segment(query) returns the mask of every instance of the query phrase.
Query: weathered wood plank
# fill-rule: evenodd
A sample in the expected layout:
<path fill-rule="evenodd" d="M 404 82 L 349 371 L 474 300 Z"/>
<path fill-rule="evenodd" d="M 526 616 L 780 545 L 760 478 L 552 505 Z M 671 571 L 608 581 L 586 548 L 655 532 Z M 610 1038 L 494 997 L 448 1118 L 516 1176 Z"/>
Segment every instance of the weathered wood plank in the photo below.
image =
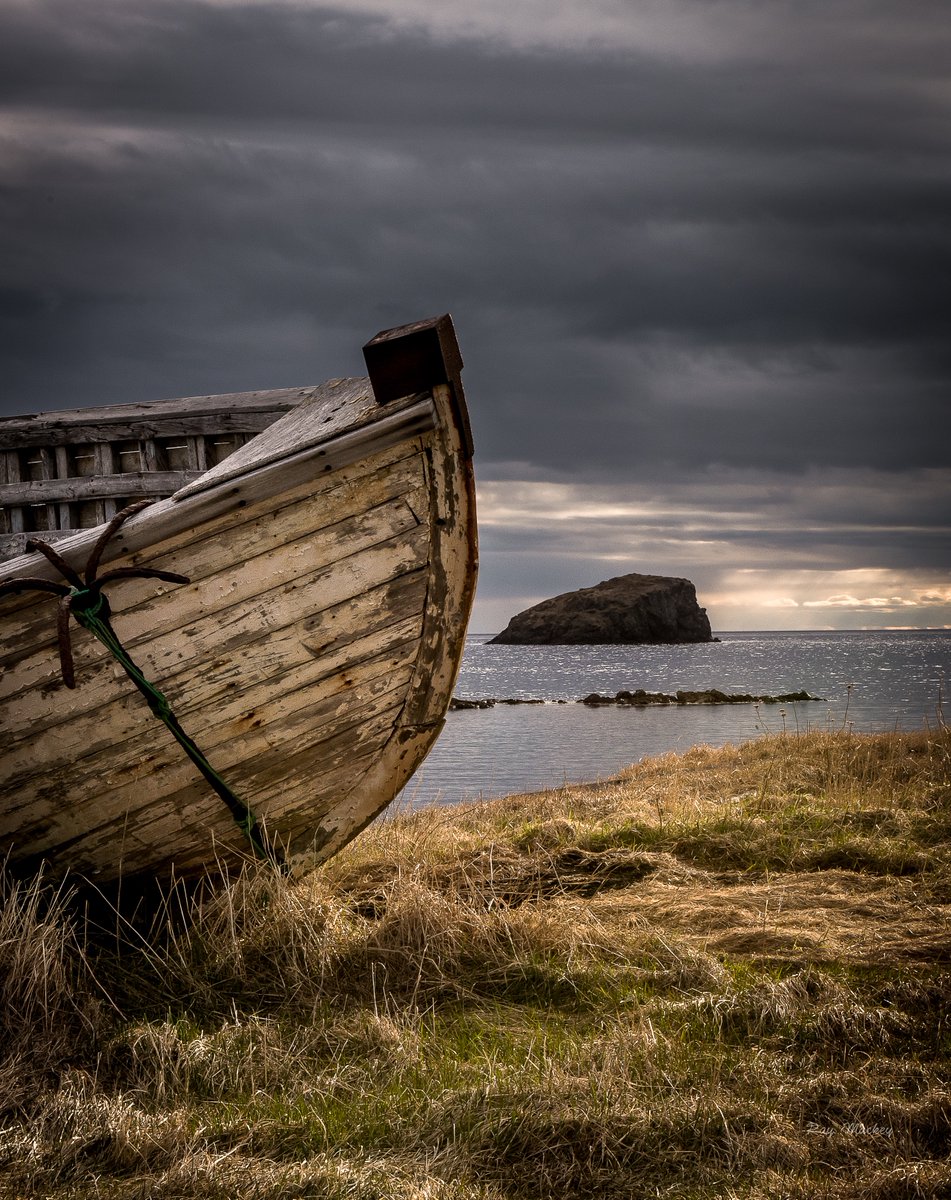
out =
<path fill-rule="evenodd" d="M 390 737 L 394 722 L 402 706 L 405 682 L 400 680 L 397 686 L 388 691 L 383 688 L 364 705 L 358 715 L 351 712 L 324 724 L 321 737 L 306 745 L 293 745 L 262 768 L 258 759 L 248 756 L 229 770 L 229 777 L 243 796 L 254 796 L 255 813 L 276 833 L 279 827 L 271 818 L 271 813 L 283 810 L 289 800 L 303 811 L 309 809 L 316 820 L 333 804 L 343 781 L 364 769 Z M 198 794 L 194 782 L 189 780 L 181 790 L 168 794 L 167 813 L 188 813 Z M 165 819 L 155 806 L 141 805 L 122 814 L 123 822 L 131 817 L 141 829 L 147 821 Z M 215 807 L 214 819 L 220 831 L 230 831 L 233 822 L 219 801 Z"/>
<path fill-rule="evenodd" d="M 69 456 L 65 447 L 61 446 L 54 449 L 55 466 L 55 477 L 60 478 L 66 478 L 70 472 Z M 57 530 L 69 528 L 72 523 L 72 510 L 69 503 L 64 500 L 58 498 L 55 526 Z M 0 504 L 7 502 L 5 496 L 5 489 L 0 488 Z"/>
<path fill-rule="evenodd" d="M 32 467 L 29 473 L 31 478 L 37 481 L 46 481 L 55 476 L 55 461 L 53 452 L 49 448 L 41 447 L 28 454 L 27 458 Z M 55 505 L 50 503 L 41 503 L 36 500 L 27 502 L 32 512 L 32 527 L 39 531 L 57 528 L 57 514 Z"/>
<path fill-rule="evenodd" d="M 205 868 L 220 856 L 250 858 L 248 844 L 217 798 L 207 793 L 196 795 L 187 790 L 175 795 L 166 810 L 158 814 L 148 808 L 131 812 L 109 826 L 77 840 L 72 849 L 85 873 L 118 873 L 115 866 L 121 857 L 124 872 L 152 870 L 163 862 L 159 847 L 182 846 L 175 863 L 181 871 L 190 867 Z M 364 723 L 369 735 L 361 752 L 354 753 L 352 731 L 349 727 L 308 753 L 307 762 L 288 761 L 283 777 L 272 784 L 277 795 L 301 794 L 301 778 L 310 783 L 313 765 L 320 764 L 319 790 L 308 788 L 313 821 L 318 827 L 322 815 L 333 808 L 334 798 L 354 775 L 363 773 L 373 761 L 399 713 L 399 704 L 392 704 Z M 286 840 L 277 829 L 275 841 L 281 846 Z M 271 830 L 266 819 L 264 829 Z"/>
<path fill-rule="evenodd" d="M 394 721 L 402 707 L 405 685 L 405 677 L 388 690 L 383 679 L 377 692 L 366 700 L 358 714 L 351 710 L 324 724 L 319 737 L 306 744 L 288 744 L 283 753 L 266 762 L 252 756 L 246 756 L 228 771 L 242 795 L 254 797 L 255 813 L 277 832 L 285 810 L 310 811 L 316 821 L 336 801 L 342 780 L 354 774 L 353 763 L 370 763 L 392 735 Z M 190 781 L 185 788 L 169 796 L 169 809 L 187 810 L 195 794 L 194 786 Z M 227 827 L 231 817 L 225 812 L 219 815 L 220 828 Z M 146 807 L 135 810 L 137 814 L 146 814 L 150 810 Z"/>
<path fill-rule="evenodd" d="M 427 580 L 424 568 L 417 567 L 357 596 L 346 598 L 320 612 L 313 612 L 313 597 L 298 601 L 299 591 L 293 592 L 294 608 L 281 614 L 289 622 L 283 628 L 271 627 L 269 620 L 259 620 L 260 610 L 246 614 L 228 630 L 228 642 L 201 648 L 201 653 L 188 656 L 188 649 L 199 643 L 200 633 L 183 646 L 181 638 L 172 637 L 152 655 L 156 661 L 164 648 L 167 671 L 155 671 L 153 677 L 183 720 L 204 707 L 212 711 L 225 699 L 247 704 L 248 693 L 259 686 L 278 684 L 281 673 L 297 670 L 312 661 L 317 679 L 349 662 L 360 662 L 368 656 L 368 639 L 403 636 L 410 620 L 415 620 L 418 633 Z M 0 768 L 0 790 L 16 791 L 12 775 L 24 769 L 29 757 L 20 758 L 22 744 L 35 747 L 36 755 L 50 754 L 50 740 L 76 742 L 60 732 L 62 726 L 75 720 L 90 723 L 89 746 L 96 745 L 97 725 L 104 725 L 108 714 L 111 739 L 117 743 L 145 721 L 139 695 L 125 679 L 117 675 L 112 662 L 104 661 L 99 672 L 71 694 L 61 684 L 45 690 L 40 700 L 28 706 L 19 705 L 6 717 L 8 748 Z"/>
<path fill-rule="evenodd" d="M 192 495 L 186 490 L 167 500 L 159 501 L 130 520 L 104 556 L 104 564 L 125 553 L 133 553 L 208 520 L 237 512 L 249 505 L 314 481 L 321 474 L 330 475 L 360 460 L 419 436 L 420 430 L 432 428 L 433 415 L 431 405 L 422 404 L 383 418 L 374 426 L 347 434 L 251 470 L 243 477 Z M 55 579 L 56 572 L 37 555 L 18 558 L 5 564 L 4 573 L 9 579 L 32 574 Z M 98 534 L 84 531 L 65 541 L 60 550 L 66 560 L 80 568 L 94 543 Z"/>
<path fill-rule="evenodd" d="M 383 408 L 377 405 L 365 381 L 351 381 L 361 385 L 349 388 L 318 390 L 310 401 L 291 411 L 204 476 L 183 490 L 183 497 L 218 486 L 230 479 L 253 478 L 254 473 L 275 462 L 289 463 L 288 455 L 298 455 L 325 445 L 327 455 L 332 457 L 333 449 L 350 445 L 368 451 L 371 441 L 381 439 L 389 429 L 397 433 L 397 440 L 402 440 L 416 432 L 429 432 L 433 426 L 432 403 L 425 397 L 411 397 Z"/>
<path fill-rule="evenodd" d="M 218 466 L 209 478 L 213 483 L 234 477 L 271 460 L 276 452 L 279 457 L 286 456 L 289 448 L 300 450 L 310 445 L 328 441 L 342 434 L 355 431 L 380 414 L 367 380 L 363 379 L 336 380 L 313 390 L 311 394 L 255 438 L 252 443 L 228 458 L 236 460 L 231 467 Z M 389 411 L 397 412 L 408 405 L 400 405 Z"/>
<path fill-rule="evenodd" d="M 27 541 L 36 537 L 48 543 L 53 544 L 60 542 L 74 535 L 76 529 L 57 529 L 44 531 L 40 534 L 33 532 L 27 532 L 13 533 L 0 535 L 0 574 L 2 574 L 3 560 L 25 555 Z"/>
<path fill-rule="evenodd" d="M 0 423 L 0 449 L 39 445 L 52 446 L 81 442 L 110 441 L 140 437 L 210 434 L 218 432 L 259 432 L 285 412 L 311 397 L 318 387 L 306 387 L 204 396 L 106 406 L 96 409 L 54 410 L 3 419 Z"/>
<path fill-rule="evenodd" d="M 293 752 L 318 743 L 326 735 L 325 728 L 336 722 L 359 722 L 365 705 L 396 688 L 405 689 L 414 650 L 408 643 L 356 666 L 352 673 L 354 696 L 347 697 L 348 686 L 338 679 L 328 678 L 309 695 L 306 691 L 280 702 L 288 722 L 270 730 L 259 717 L 239 717 L 225 726 L 206 726 L 190 721 L 190 732 L 217 769 L 224 774 L 251 757 L 259 760 L 255 769 L 266 772 L 277 766 L 284 751 Z M 72 820 L 81 804 L 92 803 L 98 818 L 107 819 L 111 811 L 135 803 L 150 803 L 173 789 L 171 785 L 176 778 L 181 786 L 203 790 L 207 785 L 166 729 L 157 723 L 152 728 L 152 737 L 139 746 L 132 738 L 113 755 L 93 755 L 77 763 L 75 771 L 54 769 L 37 780 L 30 806 L 16 791 L 9 798 L 10 812 L 3 813 L 3 833 L 13 832 L 13 820 L 20 820 L 20 836 L 32 826 L 53 819 Z M 142 788 L 142 780 L 160 771 L 160 787 Z"/>
<path fill-rule="evenodd" d="M 182 673 L 174 685 L 162 680 L 162 689 L 180 720 L 194 737 L 210 726 L 227 726 L 229 722 L 242 723 L 259 711 L 261 694 L 272 692 L 290 703 L 298 703 L 303 692 L 315 697 L 343 671 L 359 668 L 390 653 L 402 658 L 409 643 L 417 647 L 421 623 L 417 611 L 366 632 L 363 636 L 317 657 L 290 635 L 278 640 L 266 638 L 244 647 L 239 658 L 222 646 L 217 658 L 206 659 L 207 667 Z M 4 755 L 2 786 L 14 796 L 31 788 L 37 777 L 62 769 L 86 770 L 85 762 L 98 755 L 107 756 L 112 765 L 143 752 L 157 735 L 155 720 L 141 696 L 127 681 L 118 680 L 122 690 L 112 689 L 112 695 L 48 727 L 26 726 L 20 737 L 11 738 Z"/>
<path fill-rule="evenodd" d="M 368 710 L 386 695 L 396 704 L 398 691 L 403 695 L 412 672 L 413 646 L 408 643 L 354 668 L 351 685 L 330 678 L 312 692 L 288 697 L 274 704 L 264 700 L 253 717 L 242 717 L 220 726 L 188 728 L 217 771 L 236 789 L 241 781 L 246 802 L 257 805 L 259 787 L 246 782 L 253 776 L 259 783 L 283 768 L 283 760 L 319 744 L 341 727 L 354 728 L 354 746 L 360 740 Z M 157 723 L 143 745 L 131 740 L 112 754 L 93 755 L 70 766 L 46 771 L 34 789 L 32 804 L 17 803 L 15 792 L 0 821 L 0 854 L 14 844 L 19 849 L 51 828 L 55 837 L 67 836 L 74 823 L 104 824 L 133 808 L 164 803 L 163 797 L 183 788 L 200 795 L 209 787 L 166 729 Z M 159 773 L 161 788 L 143 786 L 143 781 Z M 268 720 L 280 716 L 280 724 L 268 728 Z M 347 697 L 348 688 L 358 694 Z"/>
<path fill-rule="evenodd" d="M 154 564 L 160 556 L 167 569 L 173 570 L 182 550 L 200 544 L 206 546 L 215 542 L 221 534 L 252 525 L 272 533 L 271 518 L 303 504 L 320 505 L 322 513 L 319 519 L 310 518 L 308 523 L 318 528 L 357 514 L 389 495 L 395 498 L 426 483 L 420 445 L 415 441 L 400 443 L 335 471 L 288 487 L 277 496 L 246 503 L 234 510 L 210 516 L 169 533 L 162 540 L 132 551 L 128 556 L 129 564 Z M 114 545 L 121 550 L 124 546 L 124 531 L 120 531 Z M 391 482 L 381 490 L 375 480 L 386 476 Z"/>
<path fill-rule="evenodd" d="M 127 695 L 131 685 L 116 670 L 111 661 L 102 661 L 100 672 L 71 697 L 75 705 L 90 710 L 92 718 L 100 720 L 108 727 L 114 727 L 114 712 L 109 706 L 109 696 L 115 697 L 116 689 L 120 692 L 119 704 L 129 704 Z M 411 565 L 417 568 L 420 562 L 419 549 L 407 553 L 405 539 L 383 548 L 383 552 L 371 552 L 363 563 L 353 563 L 352 590 L 355 595 L 366 586 L 367 581 L 382 575 L 387 579 Z M 16 712 L 16 731 L 7 729 L 7 736 L 17 731 L 23 738 L 48 737 L 57 719 L 61 722 L 75 715 L 58 712 L 59 703 L 67 695 L 56 685 L 41 701 L 42 709 L 38 713 L 35 696 L 29 696 L 29 703 L 19 703 Z M 212 613 L 202 619 L 204 630 L 192 628 L 178 629 L 174 624 L 168 632 L 167 652 L 182 665 L 189 661 L 192 645 L 207 643 L 211 654 L 219 653 L 220 648 L 214 645 L 215 628 L 223 628 L 226 638 L 234 638 L 234 631 L 220 613 Z M 339 588 L 346 575 L 328 576 L 325 568 L 313 582 L 322 602 L 335 599 L 340 603 Z M 281 625 L 282 618 L 265 601 L 252 616 L 258 619 L 258 635 L 271 636 L 271 628 Z M 149 675 L 164 686 L 175 704 L 178 700 L 161 671 L 148 670 Z M 156 627 L 155 612 L 145 617 L 146 631 L 150 625 L 154 637 Z M 17 758 L 6 757 L 5 770 L 12 770 L 18 766 Z M 291 596 L 296 603 L 307 588 L 292 588 Z M 420 539 L 414 517 L 411 528 L 414 539 Z M 250 633 L 243 625 L 238 634 L 246 637 Z M 240 613 L 239 624 L 247 621 L 247 613 Z M 301 680 L 287 679 L 287 685 L 292 686 Z M 298 619 L 299 614 L 295 611 L 289 619 Z M 10 783 L 15 791 L 19 779 Z M 82 754 L 82 736 L 77 751 Z M 311 653 L 305 645 L 303 654 Z M 139 698 L 133 693 L 134 702 Z"/>
<path fill-rule="evenodd" d="M 399 495 L 407 478 L 413 478 L 413 486 L 425 481 L 421 444 L 413 440 L 376 453 L 333 472 L 288 488 L 268 502 L 270 498 L 254 503 L 230 503 L 213 510 L 202 509 L 196 520 L 175 528 L 159 541 L 145 542 L 132 521 L 115 535 L 103 560 L 104 565 L 118 559 L 125 565 L 155 565 L 160 550 L 165 569 L 174 570 L 182 547 L 213 544 L 223 532 L 254 524 L 263 529 L 272 515 L 307 500 L 326 507 L 324 524 L 332 524 L 334 511 L 342 518 L 361 512 L 363 490 L 377 474 L 389 474 L 393 480 L 393 495 Z M 74 539 L 57 549 L 80 571 L 101 530 L 78 533 L 66 531 L 44 535 L 43 540 L 51 541 L 63 536 Z M 31 554 L 19 562 L 0 565 L 0 579 L 23 575 L 60 579 L 39 554 Z M 0 617 L 7 621 L 9 614 L 19 611 L 26 613 L 41 602 L 37 593 L 21 593 L 0 597 Z M 8 657 L 0 646 L 0 664 L 15 660 L 15 655 Z M 30 636 L 25 627 L 17 633 L 28 641 Z M 128 593 L 123 591 L 123 607 L 130 605 Z M 40 637 L 46 627 L 41 620 L 37 626 Z"/>
<path fill-rule="evenodd" d="M 258 413 L 224 412 L 211 411 L 206 415 L 185 416 L 173 419 L 145 415 L 141 418 L 115 422 L 101 421 L 88 410 L 83 413 L 84 423 L 72 425 L 51 423 L 45 426 L 37 424 L 18 430 L 10 428 L 6 419 L 0 425 L 0 444 L 14 447 L 41 444 L 51 448 L 84 443 L 111 442 L 136 438 L 160 440 L 193 436 L 209 437 L 214 435 L 233 433 L 253 436 L 261 432 L 280 417 L 287 409 L 279 408 Z"/>
<path fill-rule="evenodd" d="M 358 481 L 342 479 L 337 485 L 308 491 L 307 484 L 276 500 L 268 498 L 241 508 L 237 520 L 227 516 L 193 525 L 168 539 L 153 544 L 148 553 L 135 553 L 127 560 L 134 565 L 146 564 L 186 575 L 195 582 L 264 552 L 280 549 L 280 540 L 286 537 L 299 542 L 328 530 L 331 537 L 346 538 L 351 531 L 337 528 L 347 521 L 358 521 L 388 502 L 411 503 L 410 493 L 426 486 L 421 458 L 406 457 L 387 469 L 363 477 Z M 19 596 L 0 600 L 0 609 L 8 622 L 14 613 L 22 613 L 22 624 L 6 624 L 10 641 L 30 643 L 30 597 Z M 150 601 L 156 585 L 130 580 L 123 583 L 121 595 L 116 594 L 117 608 L 128 609 Z M 32 557 L 36 575 L 42 577 L 44 560 L 37 554 Z M 37 635 L 43 637 L 44 625 L 36 624 Z M 0 652 L 0 663 L 14 661 Z M 46 577 L 58 578 L 51 568 Z"/>
<path fill-rule="evenodd" d="M 127 823 L 133 828 L 138 814 L 145 813 L 160 817 L 164 811 L 183 810 L 207 794 L 208 787 L 165 730 L 166 741 L 156 741 L 147 756 L 135 763 L 109 764 L 98 778 L 46 777 L 28 816 L 13 835 L 0 835 L 0 852 L 6 851 L 13 840 L 18 854 L 42 854 L 44 847 L 85 835 L 91 824 L 106 836 Z M 250 723 L 244 730 L 202 747 L 218 770 L 248 803 L 259 807 L 264 784 L 272 771 L 286 779 L 287 769 L 296 769 L 318 752 L 317 747 L 338 736 L 344 736 L 353 752 L 362 753 L 363 743 L 379 739 L 371 719 L 378 710 L 401 704 L 412 665 L 395 669 L 389 661 L 383 670 L 378 663 L 353 674 L 362 695 L 360 706 L 340 706 L 340 689 L 296 711 L 277 746 L 272 743 L 273 731 Z M 159 771 L 163 788 L 158 798 L 142 787 L 142 779 Z M 232 819 L 221 805 L 225 828 Z M 96 815 L 90 823 L 90 808 Z"/>
<path fill-rule="evenodd" d="M 0 484 L 6 484 L 20 482 L 21 478 L 18 455 L 16 451 L 8 450 L 0 450 Z"/>
<path fill-rule="evenodd" d="M 76 831 L 70 852 L 79 870 L 108 872 L 122 856 L 129 871 L 147 869 L 163 862 L 163 848 L 179 846 L 187 855 L 196 845 L 200 847 L 198 862 L 210 863 L 215 855 L 209 855 L 209 839 L 221 847 L 229 846 L 246 855 L 248 844 L 217 797 L 190 781 L 185 787 L 168 794 L 162 805 L 143 803 L 117 813 L 109 822 Z M 353 742 L 353 725 L 339 724 L 323 741 L 303 753 L 284 756 L 281 777 L 272 781 L 276 797 L 291 790 L 300 794 L 302 778 L 317 814 L 330 807 L 343 782 L 366 769 L 386 738 L 400 707 L 400 701 L 391 702 L 384 695 L 364 712 L 360 726 L 367 732 L 362 749 L 356 754 Z M 248 791 L 254 781 L 235 772 L 232 779 L 236 789 Z M 43 843 L 40 839 L 22 851 L 41 857 Z M 51 827 L 42 836 L 55 836 Z M 179 853 L 179 862 L 192 861 Z M 319 774 L 313 774 L 313 766 L 320 765 Z"/>
<path fill-rule="evenodd" d="M 167 497 L 199 476 L 200 470 L 145 472 L 139 471 L 108 475 L 77 476 L 64 478 L 48 478 L 0 486 L 0 505 L 21 505 L 47 501 L 54 503 L 132 496 L 147 498 L 158 496 Z"/>
<path fill-rule="evenodd" d="M 262 601 L 263 594 L 278 588 L 299 592 L 310 578 L 314 596 L 330 597 L 328 603 L 339 602 L 341 587 L 351 596 L 425 562 L 428 542 L 411 506 L 401 496 L 307 534 L 284 546 L 254 537 L 254 528 L 241 527 L 232 539 L 223 537 L 214 549 L 224 555 L 208 574 L 197 568 L 194 581 L 186 586 L 128 579 L 115 593 L 115 624 L 120 637 L 134 657 L 170 633 L 183 654 L 193 656 L 190 644 L 200 644 L 203 637 L 215 639 L 214 626 L 240 620 L 244 607 L 258 613 L 261 624 L 268 625 L 268 604 Z M 59 666 L 49 650 L 55 639 L 55 602 L 44 601 L 8 614 L 4 623 L 10 639 L 6 655 L 0 656 L 0 702 L 50 680 Z M 86 680 L 93 665 L 109 660 L 108 652 L 86 631 L 74 628 L 73 645 L 79 679 Z M 140 665 L 148 672 L 160 672 L 167 663 L 154 660 L 148 648 Z M 173 565 L 189 573 L 194 563 L 182 552 Z M 378 547 L 381 552 L 362 559 L 362 553 Z M 0 730 L 7 717 L 0 707 Z M 191 551 L 200 555 L 203 546 L 195 544 Z M 320 566 L 339 560 L 334 568 Z M 250 540 L 237 536 L 249 532 Z"/>
<path fill-rule="evenodd" d="M 241 538 L 246 544 L 263 548 L 294 534 L 296 522 L 300 537 L 339 527 L 341 540 L 350 535 L 341 526 L 386 503 L 412 504 L 426 482 L 420 447 L 414 442 L 377 454 L 332 474 L 305 482 L 276 496 L 246 503 L 237 512 L 218 515 L 170 535 L 149 549 L 130 553 L 128 561 L 134 565 L 149 563 L 174 571 L 177 564 L 186 563 L 191 578 L 196 579 L 218 568 L 227 560 L 216 551 L 223 538 Z"/>
<path fill-rule="evenodd" d="M 69 732 L 69 723 L 64 723 L 62 709 L 52 701 L 45 701 L 45 711 L 40 713 L 37 725 L 43 728 L 34 736 L 29 723 L 20 718 L 16 736 L 9 739 L 3 767 L 3 781 L 0 787 L 8 803 L 15 803 L 17 786 L 10 777 L 14 771 L 33 761 L 37 776 L 44 770 L 42 756 L 44 749 L 51 759 L 59 757 L 51 752 L 50 738 L 61 739 L 75 745 L 75 739 Z M 138 694 L 125 679 L 113 676 L 110 667 L 103 692 L 106 698 L 99 706 L 86 707 L 75 716 L 77 721 L 88 721 L 95 727 L 98 718 L 104 723 L 108 716 L 111 740 L 117 744 L 131 732 L 136 732 L 147 719 L 140 706 Z M 231 665 L 226 661 L 193 677 L 183 673 L 172 686 L 161 680 L 169 699 L 183 718 L 192 722 L 194 712 L 202 713 L 202 706 L 191 701 L 192 691 L 191 683 L 205 673 L 211 677 L 208 686 L 209 692 L 218 686 L 223 693 L 234 692 L 234 702 L 246 711 L 253 707 L 251 695 L 256 683 L 252 674 L 237 667 L 238 679 L 231 676 Z M 368 653 L 361 645 L 342 648 L 340 659 L 335 653 L 315 661 L 314 678 L 319 683 L 329 668 L 341 669 L 341 663 L 357 662 Z M 252 663 L 257 652 L 252 646 L 247 654 Z M 304 667 L 288 669 L 299 671 L 298 680 L 307 673 Z M 96 745 L 96 735 L 94 731 L 88 736 L 91 743 Z M 31 748 L 36 748 L 38 758 L 33 760 Z M 406 634 L 406 626 L 401 626 L 396 632 Z M 272 663 L 269 668 L 277 674 L 278 666 Z"/>

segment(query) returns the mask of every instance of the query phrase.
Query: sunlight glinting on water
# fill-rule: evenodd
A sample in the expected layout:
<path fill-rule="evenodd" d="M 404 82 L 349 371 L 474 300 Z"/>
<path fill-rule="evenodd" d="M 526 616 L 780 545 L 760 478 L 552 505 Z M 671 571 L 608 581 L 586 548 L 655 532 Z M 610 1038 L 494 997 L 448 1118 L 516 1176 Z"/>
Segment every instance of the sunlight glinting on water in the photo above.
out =
<path fill-rule="evenodd" d="M 448 803 L 607 777 L 642 757 L 684 750 L 695 744 L 721 745 L 744 741 L 764 733 L 824 728 L 913 731 L 941 721 L 951 670 L 951 631 L 902 631 L 841 633 L 729 633 L 709 644 L 649 646 L 493 646 L 479 636 L 469 638 L 455 694 L 464 699 L 541 699 L 547 703 L 450 712 L 444 730 L 431 753 L 402 794 L 401 804 Z M 576 702 L 591 691 L 607 695 L 638 688 L 665 693 L 716 688 L 724 692 L 770 695 L 806 691 L 821 701 L 780 705 L 671 706 L 658 708 L 588 707 Z"/>

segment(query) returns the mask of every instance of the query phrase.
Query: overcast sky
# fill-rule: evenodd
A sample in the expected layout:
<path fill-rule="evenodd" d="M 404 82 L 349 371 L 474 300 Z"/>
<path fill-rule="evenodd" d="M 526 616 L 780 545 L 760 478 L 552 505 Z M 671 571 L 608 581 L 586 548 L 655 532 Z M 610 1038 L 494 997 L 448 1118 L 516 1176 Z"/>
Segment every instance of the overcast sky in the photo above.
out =
<path fill-rule="evenodd" d="M 482 570 L 473 630 L 495 632 L 517 610 L 541 598 L 632 570 L 690 577 L 716 629 L 951 625 L 951 8 L 946 0 L 418 0 L 348 0 L 335 6 L 283 0 L 0 0 L 0 404 L 4 413 L 306 383 L 364 371 L 359 347 L 380 329 L 449 310 L 457 323 L 476 443 Z"/>

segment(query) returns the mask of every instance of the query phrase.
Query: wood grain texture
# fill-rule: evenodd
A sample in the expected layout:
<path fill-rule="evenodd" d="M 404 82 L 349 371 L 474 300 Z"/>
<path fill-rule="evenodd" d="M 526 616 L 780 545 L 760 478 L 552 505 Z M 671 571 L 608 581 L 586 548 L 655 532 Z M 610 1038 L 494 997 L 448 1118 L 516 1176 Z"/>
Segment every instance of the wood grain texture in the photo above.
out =
<path fill-rule="evenodd" d="M 265 824 L 269 837 L 309 863 L 333 852 L 390 802 L 438 735 L 459 664 L 475 578 L 476 552 L 471 461 L 460 442 L 451 385 L 385 407 L 375 404 L 365 381 L 345 380 L 309 390 L 304 408 L 283 418 L 188 487 L 132 519 L 106 555 L 104 566 L 141 565 L 184 573 L 191 581 L 184 586 L 125 579 L 112 590 L 115 629 L 135 660 L 164 693 L 209 760 Z M 0 851 L 25 870 L 46 858 L 54 868 L 71 867 L 104 882 L 122 873 L 185 871 L 242 858 L 250 849 L 226 810 L 98 641 L 73 625 L 78 690 L 63 687 L 54 643 L 55 601 L 34 593 L 0 599 L 0 737 Z M 80 567 L 98 533 L 90 529 L 57 544 L 69 562 Z M 5 565 L 5 575 L 56 577 L 47 561 L 30 554 Z"/>
<path fill-rule="evenodd" d="M 213 433 L 221 429 L 260 431 L 283 413 L 305 401 L 321 389 L 309 386 L 304 387 L 193 397 L 105 406 L 95 409 L 54 410 L 3 419 L 0 423 L 0 449 L 45 445 L 71 445 L 146 436 Z"/>
<path fill-rule="evenodd" d="M 251 463 L 243 474 L 194 491 L 189 486 L 166 500 L 159 501 L 128 521 L 108 548 L 102 562 L 118 561 L 124 554 L 147 549 L 172 536 L 222 516 L 236 516 L 250 505 L 302 486 L 312 489 L 319 478 L 336 475 L 348 466 L 362 462 L 378 452 L 398 447 L 412 438 L 433 432 L 436 418 L 432 402 L 423 400 L 406 407 L 396 406 L 394 411 L 378 408 L 378 420 L 359 429 L 313 443 L 302 449 L 286 444 L 282 457 L 270 453 L 263 464 Z M 84 563 L 99 535 L 95 529 L 82 529 L 56 545 L 59 553 L 77 569 Z M 30 575 L 56 579 L 55 569 L 36 555 L 25 554 L 2 565 L 4 577 L 13 579 Z"/>
<path fill-rule="evenodd" d="M 148 565 L 187 574 L 192 582 L 185 587 L 149 581 L 125 580 L 120 589 L 111 589 L 116 627 L 129 651 L 157 678 L 166 678 L 179 665 L 193 661 L 195 650 L 219 624 L 228 624 L 249 637 L 275 629 L 275 619 L 260 594 L 263 578 L 276 570 L 297 570 L 300 577 L 312 575 L 310 593 L 301 586 L 286 588 L 281 603 L 290 620 L 308 620 L 313 611 L 312 592 L 328 607 L 365 590 L 374 573 L 391 572 L 394 577 L 416 565 L 416 554 L 388 541 L 396 528 L 410 530 L 420 522 L 407 498 L 421 477 L 418 461 L 387 462 L 386 474 L 392 482 L 392 506 L 382 506 L 373 479 L 352 479 L 325 495 L 322 520 L 329 522 L 306 542 L 287 541 L 287 556 L 280 536 L 288 521 L 298 518 L 300 501 L 256 518 L 254 509 L 242 510 L 245 522 L 231 526 L 223 519 L 192 529 L 155 548 Z M 50 657 L 55 621 L 55 598 L 7 599 L 6 642 L 0 661 L 0 701 L 37 687 L 48 697 L 62 688 L 56 661 Z M 91 704 L 97 703 L 95 669 L 113 662 L 104 647 L 84 631 L 75 629 L 73 639 L 78 675 Z M 215 582 L 213 577 L 231 564 L 222 534 L 227 529 L 248 556 L 236 578 L 233 572 Z M 184 599 L 198 594 L 200 615 L 191 623 L 182 623 Z M 133 565 L 142 565 L 148 556 L 138 553 L 130 557 Z M 328 558 L 344 542 L 348 554 Z M 365 512 L 359 497 L 362 492 L 372 504 Z M 371 552 L 364 561 L 357 557 L 363 551 Z M 80 701 L 74 696 L 69 711 Z M 14 721 L 9 711 L 4 722 Z"/>
<path fill-rule="evenodd" d="M 134 472 L 59 479 L 51 476 L 10 485 L 2 491 L 3 503 L 21 505 L 48 502 L 73 501 L 132 496 L 138 497 L 167 496 L 188 484 L 198 473 L 197 468 L 192 471 L 174 471 Z"/>
<path fill-rule="evenodd" d="M 167 497 L 217 464 L 296 405 L 306 401 L 322 390 L 314 387 L 105 407 L 97 410 L 58 411 L 0 419 L 0 561 L 22 554 L 32 533 L 58 540 L 75 529 L 95 527 L 132 499 Z"/>

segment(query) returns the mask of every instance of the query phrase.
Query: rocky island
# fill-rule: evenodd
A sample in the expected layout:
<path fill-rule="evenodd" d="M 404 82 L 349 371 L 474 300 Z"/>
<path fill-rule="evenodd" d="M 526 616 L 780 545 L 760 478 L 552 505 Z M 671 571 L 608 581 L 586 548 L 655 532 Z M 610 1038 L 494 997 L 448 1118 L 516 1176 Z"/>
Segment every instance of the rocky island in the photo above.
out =
<path fill-rule="evenodd" d="M 714 641 L 706 611 L 698 604 L 694 585 L 687 579 L 633 573 L 604 581 L 594 586 L 562 594 L 541 602 L 517 614 L 503 631 L 491 639 L 491 643 L 534 645 L 561 644 L 656 644 L 709 642 Z"/>

